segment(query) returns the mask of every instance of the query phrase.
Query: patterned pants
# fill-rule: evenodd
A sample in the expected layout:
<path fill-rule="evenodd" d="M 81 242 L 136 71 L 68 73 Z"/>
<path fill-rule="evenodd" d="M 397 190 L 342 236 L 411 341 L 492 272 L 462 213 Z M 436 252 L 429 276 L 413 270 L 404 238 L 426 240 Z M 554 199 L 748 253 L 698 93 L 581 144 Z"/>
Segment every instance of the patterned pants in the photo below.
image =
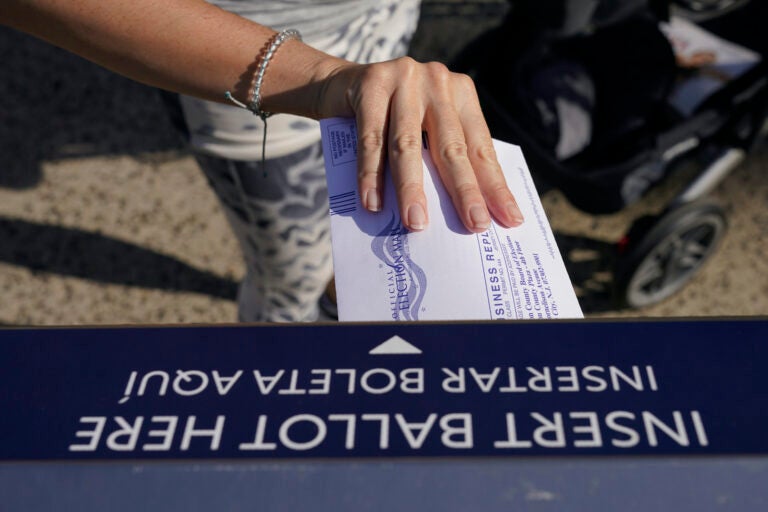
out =
<path fill-rule="evenodd" d="M 328 213 L 328 200 L 321 147 L 319 143 L 281 158 L 267 159 L 263 168 L 261 162 L 237 161 L 203 155 L 195 157 L 213 189 L 217 194 L 243 252 L 247 269 L 245 280 L 241 283 L 238 299 L 240 321 L 252 322 L 314 321 L 318 319 L 318 301 L 333 274 L 330 241 L 330 225 Z"/>

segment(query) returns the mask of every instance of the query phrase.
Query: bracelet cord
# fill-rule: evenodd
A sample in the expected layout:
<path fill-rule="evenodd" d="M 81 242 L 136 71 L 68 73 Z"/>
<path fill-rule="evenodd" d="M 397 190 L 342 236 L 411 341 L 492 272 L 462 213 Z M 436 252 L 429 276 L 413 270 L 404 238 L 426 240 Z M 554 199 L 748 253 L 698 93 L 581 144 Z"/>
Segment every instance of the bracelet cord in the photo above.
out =
<path fill-rule="evenodd" d="M 240 107 L 250 111 L 262 119 L 264 126 L 262 145 L 262 166 L 264 170 L 264 174 L 266 177 L 266 164 L 265 166 L 267 127 L 267 120 L 272 114 L 261 109 L 261 90 L 268 65 L 279 48 L 286 40 L 293 39 L 302 40 L 300 32 L 295 29 L 285 29 L 273 35 L 267 42 L 257 58 L 257 66 L 253 78 L 252 83 L 247 100 L 247 104 L 239 101 L 232 95 L 230 91 L 225 91 L 225 97 L 234 104 Z"/>

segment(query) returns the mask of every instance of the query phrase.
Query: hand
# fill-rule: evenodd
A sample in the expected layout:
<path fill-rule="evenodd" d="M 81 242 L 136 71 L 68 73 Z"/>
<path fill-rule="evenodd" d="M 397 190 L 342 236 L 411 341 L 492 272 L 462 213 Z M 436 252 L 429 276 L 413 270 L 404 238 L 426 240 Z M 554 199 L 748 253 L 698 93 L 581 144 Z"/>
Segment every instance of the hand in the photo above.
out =
<path fill-rule="evenodd" d="M 446 188 L 464 225 L 472 232 L 484 232 L 490 225 L 492 214 L 499 223 L 507 227 L 517 226 L 523 222 L 523 217 L 512 194 L 508 188 L 495 154 L 489 130 L 483 116 L 473 81 L 468 76 L 451 72 L 441 63 L 422 64 L 406 57 L 382 63 L 363 65 L 344 63 L 331 72 L 320 96 L 318 112 L 321 117 L 340 116 L 354 116 L 357 122 L 358 136 L 358 184 L 362 204 L 370 211 L 380 211 L 382 204 L 384 163 L 388 156 L 403 224 L 412 231 L 424 230 L 428 224 L 426 200 L 423 190 L 422 149 L 422 129 L 428 133 L 430 152 Z"/>

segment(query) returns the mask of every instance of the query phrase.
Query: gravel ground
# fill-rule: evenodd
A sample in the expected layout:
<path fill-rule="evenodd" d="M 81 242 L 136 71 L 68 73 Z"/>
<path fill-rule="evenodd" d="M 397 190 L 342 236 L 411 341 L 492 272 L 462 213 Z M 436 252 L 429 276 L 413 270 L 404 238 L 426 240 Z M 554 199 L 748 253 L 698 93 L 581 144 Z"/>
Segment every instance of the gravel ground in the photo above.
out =
<path fill-rule="evenodd" d="M 157 93 L 28 37 L 0 27 L 0 247 L 0 324 L 23 325 L 225 323 L 236 321 L 235 292 L 243 268 L 237 245 L 213 195 L 169 122 Z M 768 153 L 764 150 L 752 156 L 711 194 L 728 212 L 730 228 L 715 256 L 684 290 L 660 304 L 642 310 L 616 311 L 605 297 L 610 278 L 604 253 L 638 215 L 657 210 L 671 192 L 662 188 L 637 205 L 611 216 L 590 216 L 573 209 L 558 191 L 547 191 L 542 198 L 563 250 L 576 258 L 570 268 L 587 316 L 723 316 L 768 314 Z M 498 1 L 481 1 L 466 5 L 448 1 L 426 3 L 421 27 L 413 49 L 416 57 L 449 60 L 462 44 L 498 20 L 505 4 Z"/>

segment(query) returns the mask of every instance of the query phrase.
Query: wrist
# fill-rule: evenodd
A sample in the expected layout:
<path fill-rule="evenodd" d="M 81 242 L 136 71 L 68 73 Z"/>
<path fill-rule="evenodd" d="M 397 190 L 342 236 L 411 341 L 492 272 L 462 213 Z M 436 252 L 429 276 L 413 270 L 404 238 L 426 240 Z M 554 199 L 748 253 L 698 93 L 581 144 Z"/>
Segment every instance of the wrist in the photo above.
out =
<path fill-rule="evenodd" d="M 261 88 L 261 106 L 263 110 L 276 113 L 288 113 L 316 119 L 333 116 L 352 115 L 352 109 L 347 105 L 344 75 L 343 71 L 357 64 L 329 55 L 296 40 L 285 41 L 282 48 L 274 57 Z"/>
<path fill-rule="evenodd" d="M 316 66 L 312 71 L 312 83 L 316 84 L 313 118 L 318 119 L 341 116 L 350 116 L 354 114 L 347 101 L 347 91 L 349 84 L 345 77 L 350 73 L 346 71 L 359 65 L 343 59 L 325 55 L 325 58 L 319 59 Z"/>

